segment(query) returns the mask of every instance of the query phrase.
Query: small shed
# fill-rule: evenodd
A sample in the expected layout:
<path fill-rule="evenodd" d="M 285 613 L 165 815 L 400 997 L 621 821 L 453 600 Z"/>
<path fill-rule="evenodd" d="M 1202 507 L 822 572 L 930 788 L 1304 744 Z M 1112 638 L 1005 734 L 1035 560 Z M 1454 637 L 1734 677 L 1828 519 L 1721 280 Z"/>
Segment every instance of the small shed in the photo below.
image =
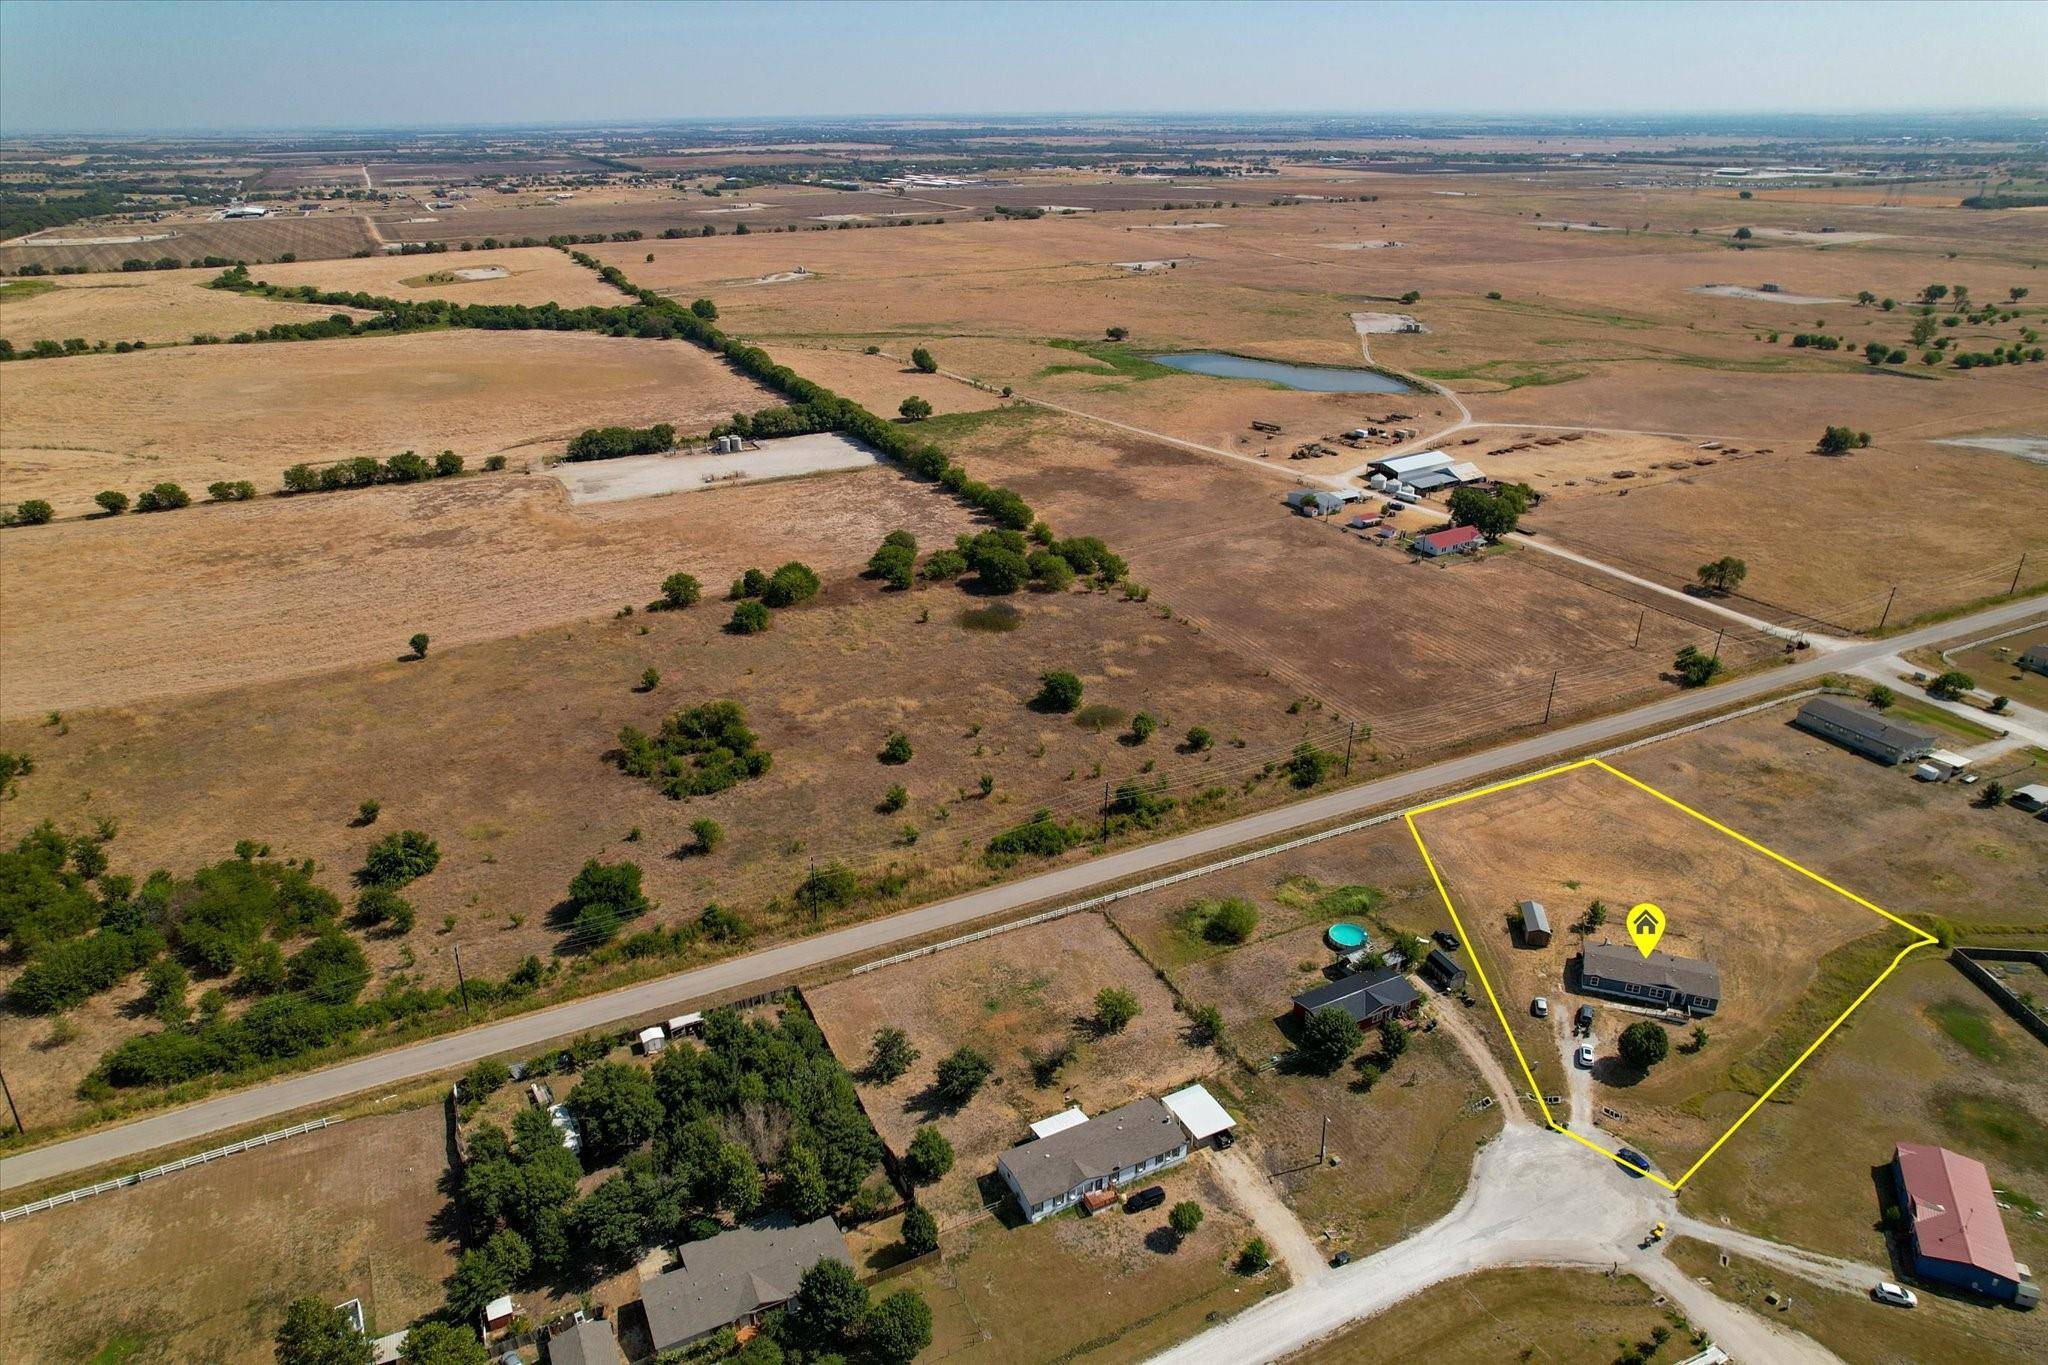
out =
<path fill-rule="evenodd" d="M 1531 947 L 1547 947 L 1552 939 L 1552 932 L 1545 905 L 1533 900 L 1525 900 L 1519 903 L 1522 927 L 1522 938 L 1525 945 Z"/>
<path fill-rule="evenodd" d="M 1082 1109 L 1076 1106 L 1031 1124 L 1030 1129 L 1034 1139 L 1043 1139 L 1087 1122 L 1089 1118 Z"/>
<path fill-rule="evenodd" d="M 2009 799 L 2011 804 L 2025 811 L 2048 810 L 2048 785 L 2040 784 L 2031 784 L 2020 787 L 2014 791 Z"/>
<path fill-rule="evenodd" d="M 483 1326 L 486 1332 L 496 1331 L 509 1324 L 517 1314 L 517 1306 L 511 1295 L 503 1295 L 491 1301 L 482 1311 Z"/>
<path fill-rule="evenodd" d="M 659 1025 L 641 1029 L 638 1034 L 638 1042 L 643 1054 L 653 1055 L 663 1051 L 668 1037 Z"/>
<path fill-rule="evenodd" d="M 1288 493 L 1285 503 L 1300 515 L 1308 517 L 1316 517 L 1332 515 L 1342 510 L 1346 504 L 1346 499 L 1333 492 L 1303 489 Z"/>
<path fill-rule="evenodd" d="M 666 1024 L 666 1030 L 671 1039 L 700 1032 L 703 1024 L 703 1016 L 701 1012 L 691 1012 L 669 1019 Z"/>
<path fill-rule="evenodd" d="M 1462 989 L 1466 981 L 1466 971 L 1451 956 L 1440 948 L 1430 950 L 1422 968 L 1422 974 L 1442 992 L 1449 993 Z"/>
<path fill-rule="evenodd" d="M 1184 1127 L 1195 1146 L 1201 1146 L 1236 1127 L 1236 1122 L 1202 1084 L 1195 1084 L 1165 1096 L 1162 1101 Z"/>

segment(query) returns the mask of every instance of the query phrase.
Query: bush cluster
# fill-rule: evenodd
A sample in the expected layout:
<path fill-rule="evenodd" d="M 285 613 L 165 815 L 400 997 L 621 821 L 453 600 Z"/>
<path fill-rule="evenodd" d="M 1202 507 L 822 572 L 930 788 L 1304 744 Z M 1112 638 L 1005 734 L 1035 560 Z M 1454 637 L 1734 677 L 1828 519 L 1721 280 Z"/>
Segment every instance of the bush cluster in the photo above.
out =
<path fill-rule="evenodd" d="M 747 725 L 744 709 L 736 702 L 720 699 L 670 714 L 652 737 L 629 725 L 619 733 L 619 764 L 630 775 L 651 781 L 674 800 L 720 792 L 768 772 L 773 759 Z"/>

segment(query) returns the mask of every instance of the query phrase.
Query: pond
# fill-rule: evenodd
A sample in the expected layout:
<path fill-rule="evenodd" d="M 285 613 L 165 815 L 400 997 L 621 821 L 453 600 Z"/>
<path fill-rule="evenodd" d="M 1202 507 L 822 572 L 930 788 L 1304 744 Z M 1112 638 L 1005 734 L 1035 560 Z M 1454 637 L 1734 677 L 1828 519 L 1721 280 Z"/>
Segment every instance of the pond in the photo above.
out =
<path fill-rule="evenodd" d="M 1411 388 L 1400 381 L 1372 370 L 1292 364 L 1213 352 L 1192 352 L 1150 356 L 1155 363 L 1175 369 L 1211 376 L 1260 380 L 1299 390 L 1340 393 L 1362 392 L 1385 393 L 1409 393 Z"/>

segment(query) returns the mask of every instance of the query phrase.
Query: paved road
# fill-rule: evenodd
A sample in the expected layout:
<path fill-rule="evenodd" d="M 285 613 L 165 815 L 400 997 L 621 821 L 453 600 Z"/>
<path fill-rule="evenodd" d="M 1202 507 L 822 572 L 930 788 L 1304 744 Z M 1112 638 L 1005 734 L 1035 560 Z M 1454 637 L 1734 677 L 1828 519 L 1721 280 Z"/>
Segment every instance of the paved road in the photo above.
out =
<path fill-rule="evenodd" d="M 1029 905 L 1064 898 L 1237 846 L 1264 841 L 1506 773 L 1531 770 L 1569 751 L 1593 748 L 1635 732 L 1679 726 L 1707 712 L 1919 646 L 2048 614 L 2039 600 L 2021 600 L 1884 640 L 1858 643 L 1824 655 L 1816 650 L 1791 665 L 1700 690 L 1679 693 L 1634 710 L 1537 733 L 1513 742 L 911 910 L 658 979 L 238 1091 L 0 1159 L 0 1190 L 35 1183 L 360 1094 L 384 1091 L 428 1075 L 460 1069 L 483 1057 L 528 1052 L 555 1038 L 663 1015 L 688 1002 L 775 981 L 850 955 L 864 954 Z"/>

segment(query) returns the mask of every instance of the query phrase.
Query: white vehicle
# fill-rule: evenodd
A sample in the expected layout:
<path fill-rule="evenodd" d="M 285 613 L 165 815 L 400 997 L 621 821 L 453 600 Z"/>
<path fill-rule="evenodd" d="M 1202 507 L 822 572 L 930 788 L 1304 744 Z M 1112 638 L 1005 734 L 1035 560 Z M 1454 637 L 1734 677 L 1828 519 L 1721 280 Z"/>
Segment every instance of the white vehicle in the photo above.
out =
<path fill-rule="evenodd" d="M 1581 1044 L 1575 1055 L 1575 1061 L 1577 1066 L 1582 1069 L 1592 1069 L 1595 1059 L 1595 1051 L 1593 1045 L 1589 1042 Z"/>
<path fill-rule="evenodd" d="M 1912 1291 L 1892 1282 L 1880 1282 L 1871 1292 L 1874 1299 L 1880 1302 L 1907 1308 L 1917 1307 L 1917 1297 Z"/>
<path fill-rule="evenodd" d="M 1547 999 L 1543 997 L 1535 997 L 1532 1002 L 1532 1015 L 1539 1019 L 1548 1017 L 1548 1006 Z"/>

